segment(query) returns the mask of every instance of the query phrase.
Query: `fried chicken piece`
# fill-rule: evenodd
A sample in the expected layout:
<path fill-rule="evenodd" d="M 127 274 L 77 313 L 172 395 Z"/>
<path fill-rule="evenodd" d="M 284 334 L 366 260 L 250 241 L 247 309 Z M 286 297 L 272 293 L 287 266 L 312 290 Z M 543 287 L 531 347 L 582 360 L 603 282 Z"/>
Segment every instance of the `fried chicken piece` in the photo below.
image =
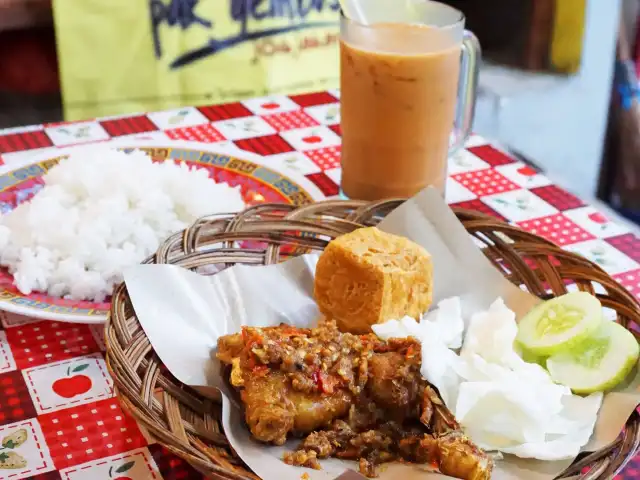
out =
<path fill-rule="evenodd" d="M 491 459 L 462 434 L 459 425 L 436 391 L 421 375 L 421 345 L 413 338 L 383 341 L 372 335 L 356 335 L 340 332 L 334 322 L 326 321 L 314 329 L 300 329 L 286 325 L 266 328 L 244 328 L 241 334 L 225 336 L 219 339 L 217 357 L 231 370 L 230 382 L 240 393 L 245 409 L 245 420 L 254 438 L 262 442 L 281 445 L 291 436 L 306 436 L 296 451 L 286 454 L 283 460 L 288 464 L 320 468 L 319 459 L 333 457 L 359 461 L 361 474 L 375 477 L 377 465 L 397 459 L 437 465 L 443 473 L 466 480 L 484 480 L 489 478 L 493 465 Z"/>
<path fill-rule="evenodd" d="M 283 460 L 286 464 L 295 466 L 299 466 L 313 469 L 317 470 L 321 470 L 321 466 L 316 452 L 313 450 L 297 450 L 294 452 L 288 452 L 284 454 Z"/>
<path fill-rule="evenodd" d="M 239 359 L 245 346 L 245 342 L 241 333 L 222 336 L 218 339 L 218 347 L 216 355 L 221 362 L 225 364 L 231 364 L 234 359 Z"/>
<path fill-rule="evenodd" d="M 434 433 L 439 436 L 443 435 L 452 431 L 460 431 L 461 427 L 451 412 L 446 406 L 434 388 L 428 385 L 424 388 L 421 420 L 424 425 L 429 426 Z"/>
<path fill-rule="evenodd" d="M 443 436 L 432 439 L 425 437 L 422 447 L 426 450 L 431 457 L 432 461 L 437 465 L 441 473 L 454 477 L 467 480 L 489 480 L 493 469 L 493 461 L 487 454 L 472 443 L 470 439 L 461 432 L 457 431 L 453 431 Z"/>
<path fill-rule="evenodd" d="M 259 376 L 248 374 L 244 377 L 244 389 L 242 395 L 242 399 L 245 405 L 245 420 L 255 438 L 261 441 L 280 445 L 284 444 L 289 434 L 304 434 L 328 425 L 336 418 L 342 417 L 347 413 L 352 402 L 351 395 L 348 391 L 340 390 L 331 395 L 323 395 L 319 393 L 307 394 L 293 390 L 285 375 L 281 372 L 275 371 L 268 371 L 265 375 Z"/>
<path fill-rule="evenodd" d="M 296 412 L 294 422 L 293 434 L 302 434 L 310 432 L 329 426 L 334 419 L 342 417 L 346 415 L 352 403 L 352 398 L 350 392 L 341 389 L 330 395 L 323 395 L 318 393 L 311 395 L 307 395 L 300 392 L 292 392 L 291 401 L 292 399 Z"/>
<path fill-rule="evenodd" d="M 367 385 L 367 389 L 375 403 L 387 411 L 389 418 L 400 421 L 406 418 L 416 418 L 420 408 L 421 395 L 424 388 L 424 382 L 421 378 L 418 364 L 409 360 L 402 354 L 396 352 L 376 353 L 369 360 L 369 381 Z"/>
<path fill-rule="evenodd" d="M 241 394 L 242 401 L 245 405 L 245 420 L 253 436 L 260 441 L 281 445 L 285 443 L 288 435 L 294 428 L 295 414 L 295 408 L 288 395 L 290 390 L 284 376 L 278 372 L 271 372 L 264 376 L 245 377 L 243 382 L 245 387 Z"/>

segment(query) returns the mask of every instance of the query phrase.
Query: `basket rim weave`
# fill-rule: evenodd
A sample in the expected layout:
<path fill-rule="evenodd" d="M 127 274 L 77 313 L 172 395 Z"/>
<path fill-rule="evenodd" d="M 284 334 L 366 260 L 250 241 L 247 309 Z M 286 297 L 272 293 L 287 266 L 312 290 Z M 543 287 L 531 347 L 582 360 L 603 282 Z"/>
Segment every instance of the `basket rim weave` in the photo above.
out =
<path fill-rule="evenodd" d="M 115 289 L 105 331 L 108 368 L 113 378 L 117 396 L 126 411 L 132 415 L 149 438 L 185 460 L 206 477 L 223 480 L 258 479 L 231 450 L 219 422 L 219 403 L 204 397 L 192 389 L 181 384 L 166 371 L 135 316 L 125 285 L 121 284 Z M 404 200 L 373 202 L 345 200 L 326 200 L 301 207 L 284 204 L 262 204 L 236 214 L 203 217 L 186 229 L 171 236 L 146 263 L 169 263 L 192 269 L 215 265 L 225 267 L 235 264 L 258 265 L 272 264 L 305 252 L 322 250 L 331 238 L 364 226 L 375 225 Z M 640 306 L 635 298 L 599 266 L 578 255 L 564 250 L 547 240 L 482 213 L 459 209 L 453 209 L 468 233 L 484 244 L 484 254 L 510 281 L 527 287 L 530 292 L 544 299 L 566 293 L 568 281 L 597 296 L 603 305 L 617 312 L 617 321 L 627 328 L 640 325 Z M 584 480 L 609 480 L 622 469 L 640 448 L 640 416 L 635 410 L 620 436 L 610 445 L 594 453 L 582 454 L 559 478 L 574 478 Z M 594 284 L 600 285 L 606 293 L 595 293 Z M 639 339 L 639 332 L 629 329 Z"/>

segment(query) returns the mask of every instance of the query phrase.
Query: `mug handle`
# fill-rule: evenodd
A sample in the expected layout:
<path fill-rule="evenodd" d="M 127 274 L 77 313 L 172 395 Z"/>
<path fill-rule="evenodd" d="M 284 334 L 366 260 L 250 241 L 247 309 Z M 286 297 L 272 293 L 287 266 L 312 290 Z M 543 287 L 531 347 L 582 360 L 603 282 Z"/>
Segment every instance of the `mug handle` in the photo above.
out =
<path fill-rule="evenodd" d="M 454 135 L 453 141 L 450 147 L 450 154 L 454 154 L 459 149 L 464 146 L 471 133 L 473 123 L 475 114 L 479 69 L 481 58 L 481 49 L 480 44 L 477 38 L 471 31 L 464 30 L 461 52 L 461 70 L 458 89 L 458 101 L 456 112 Z"/>

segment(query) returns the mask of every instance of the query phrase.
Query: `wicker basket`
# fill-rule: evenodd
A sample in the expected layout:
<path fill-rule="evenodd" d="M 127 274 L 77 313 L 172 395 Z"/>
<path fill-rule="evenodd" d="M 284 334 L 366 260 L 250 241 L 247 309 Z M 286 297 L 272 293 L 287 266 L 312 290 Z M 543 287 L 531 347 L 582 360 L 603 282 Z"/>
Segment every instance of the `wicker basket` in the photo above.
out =
<path fill-rule="evenodd" d="M 107 359 L 120 401 L 153 439 L 186 460 L 207 477 L 226 480 L 256 478 L 230 448 L 219 423 L 220 405 L 177 381 L 163 366 L 135 316 L 125 285 L 120 285 L 114 292 L 109 320 L 106 325 Z M 202 219 L 183 232 L 172 236 L 147 263 L 176 264 L 189 269 L 217 265 L 223 268 L 237 264 L 263 265 L 276 263 L 290 256 L 313 250 L 322 250 L 330 239 L 365 225 L 374 225 L 390 211 L 399 205 L 399 200 L 369 204 L 355 201 L 327 201 L 299 208 L 287 205 L 260 205 L 239 214 Z M 456 214 L 470 234 L 486 245 L 485 254 L 514 284 L 526 286 L 529 291 L 542 298 L 566 294 L 568 284 L 576 284 L 581 289 L 594 294 L 594 284 L 602 286 L 607 293 L 597 295 L 603 305 L 616 311 L 619 323 L 627 327 L 640 324 L 640 307 L 634 298 L 598 266 L 577 255 L 564 251 L 546 240 L 481 214 L 458 210 Z M 640 417 L 634 412 L 621 436 L 611 445 L 601 451 L 581 457 L 561 478 L 610 479 L 632 458 L 640 445 Z"/>

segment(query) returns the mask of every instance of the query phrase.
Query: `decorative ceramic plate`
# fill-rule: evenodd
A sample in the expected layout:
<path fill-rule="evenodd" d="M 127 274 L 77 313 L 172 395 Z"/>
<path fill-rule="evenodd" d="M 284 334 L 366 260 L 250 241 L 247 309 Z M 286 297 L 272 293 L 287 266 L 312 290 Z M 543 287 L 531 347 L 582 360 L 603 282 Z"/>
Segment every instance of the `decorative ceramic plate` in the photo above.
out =
<path fill-rule="evenodd" d="M 245 203 L 251 205 L 274 202 L 301 205 L 312 203 L 324 197 L 318 188 L 302 174 L 293 178 L 265 166 L 262 157 L 234 148 L 193 142 L 147 141 L 124 141 L 96 145 L 96 148 L 114 148 L 120 150 L 140 149 L 148 152 L 155 161 L 173 160 L 208 170 L 211 178 L 219 183 L 223 182 L 233 186 L 240 186 Z M 0 310 L 24 316 L 68 322 L 101 323 L 105 321 L 109 306 L 108 302 L 101 303 L 70 300 L 39 293 L 24 295 L 15 288 L 12 275 L 4 268 L 0 270 Z M 27 201 L 41 189 L 44 183 L 42 176 L 68 154 L 74 147 L 64 149 L 58 149 L 28 158 L 0 169 L 0 212 L 6 213 L 21 203 Z M 87 149 L 87 145 L 77 148 Z"/>

